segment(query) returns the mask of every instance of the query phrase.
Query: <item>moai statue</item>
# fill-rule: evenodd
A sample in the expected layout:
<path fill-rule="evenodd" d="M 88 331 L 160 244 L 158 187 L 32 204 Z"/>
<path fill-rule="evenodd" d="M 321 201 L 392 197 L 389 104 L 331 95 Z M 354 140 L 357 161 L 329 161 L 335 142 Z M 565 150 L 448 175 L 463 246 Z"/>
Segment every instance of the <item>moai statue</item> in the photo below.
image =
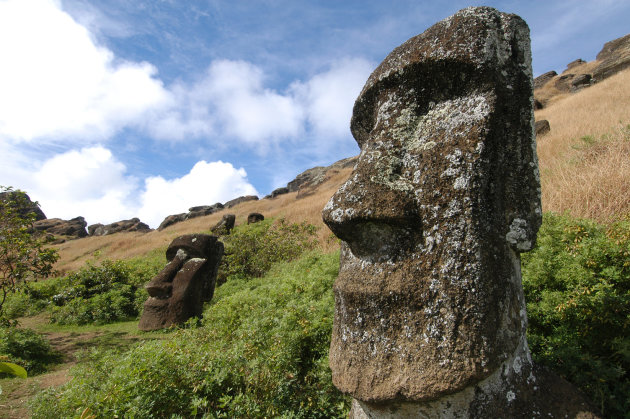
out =
<path fill-rule="evenodd" d="M 335 315 L 330 354 L 334 385 L 354 398 L 351 418 L 533 417 L 589 411 L 586 404 L 568 383 L 533 366 L 525 335 L 527 321 L 521 279 L 519 253 L 532 249 L 541 220 L 540 186 L 534 132 L 532 80 L 529 28 L 521 18 L 486 7 L 464 9 L 396 48 L 371 74 L 355 104 L 350 128 L 361 150 L 354 172 L 323 209 L 323 220 L 342 241 L 340 272 L 334 287 Z"/>
<path fill-rule="evenodd" d="M 174 239 L 167 249 L 166 256 L 168 262 L 164 269 L 145 286 L 150 296 L 144 304 L 144 310 L 139 323 L 139 329 L 144 331 L 155 330 L 183 323 L 192 317 L 201 317 L 203 308 L 203 303 L 211 300 L 213 296 L 218 268 L 224 250 L 223 245 L 215 236 L 200 234 L 191 234 L 178 237 Z"/>
<path fill-rule="evenodd" d="M 215 224 L 210 230 L 214 235 L 220 236 L 225 235 L 229 235 L 231 231 L 234 227 L 236 218 L 235 214 L 225 214 L 220 221 Z"/>

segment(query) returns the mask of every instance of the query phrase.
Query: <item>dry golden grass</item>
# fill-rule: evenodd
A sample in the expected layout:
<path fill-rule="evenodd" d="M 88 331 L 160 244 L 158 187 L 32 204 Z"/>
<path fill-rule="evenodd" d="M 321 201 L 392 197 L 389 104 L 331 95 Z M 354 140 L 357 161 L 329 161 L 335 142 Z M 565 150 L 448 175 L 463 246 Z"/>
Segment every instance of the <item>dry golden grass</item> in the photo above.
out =
<path fill-rule="evenodd" d="M 568 212 L 575 216 L 592 218 L 606 223 L 630 213 L 630 69 L 586 89 L 554 98 L 547 108 L 536 112 L 536 120 L 547 119 L 551 126 L 551 132 L 539 138 L 538 143 L 544 210 L 560 213 Z M 246 202 L 228 210 L 176 224 L 164 230 L 147 233 L 121 233 L 109 236 L 84 238 L 57 245 L 61 258 L 56 267 L 63 272 L 77 270 L 98 251 L 102 258 L 123 259 L 142 256 L 154 250 L 163 251 L 176 236 L 191 233 L 206 232 L 226 213 L 235 213 L 237 225 L 244 224 L 249 213 L 258 211 L 267 217 L 283 217 L 292 222 L 309 222 L 319 227 L 318 236 L 322 248 L 329 250 L 339 245 L 321 220 L 321 209 L 351 173 L 351 168 L 329 172 L 329 179 L 318 187 L 312 195 L 297 200 L 295 192 L 272 199 Z"/>
<path fill-rule="evenodd" d="M 157 249 L 165 249 L 175 237 L 185 234 L 206 232 L 221 219 L 224 214 L 231 213 L 236 215 L 236 225 L 246 224 L 248 215 L 253 212 L 260 212 L 267 218 L 283 217 L 292 223 L 305 221 L 318 227 L 318 238 L 322 249 L 329 250 L 339 245 L 331 237 L 331 232 L 322 221 L 321 212 L 325 204 L 341 185 L 349 176 L 352 168 L 337 170 L 331 170 L 327 181 L 314 190 L 314 194 L 298 199 L 295 192 L 279 196 L 274 199 L 265 199 L 257 201 L 250 201 L 208 216 L 191 219 L 171 226 L 161 231 L 154 231 L 147 233 L 119 233 L 112 235 L 74 240 L 55 246 L 59 251 L 60 259 L 55 268 L 63 273 L 77 270 L 98 253 L 100 258 L 117 260 L 142 256 Z"/>
<path fill-rule="evenodd" d="M 551 132 L 538 138 L 538 153 L 540 162 L 543 203 L 544 210 L 560 213 L 568 212 L 574 216 L 592 218 L 602 222 L 609 222 L 630 213 L 630 71 L 624 71 L 593 86 L 567 96 L 535 114 L 537 120 L 546 119 L 550 122 Z"/>

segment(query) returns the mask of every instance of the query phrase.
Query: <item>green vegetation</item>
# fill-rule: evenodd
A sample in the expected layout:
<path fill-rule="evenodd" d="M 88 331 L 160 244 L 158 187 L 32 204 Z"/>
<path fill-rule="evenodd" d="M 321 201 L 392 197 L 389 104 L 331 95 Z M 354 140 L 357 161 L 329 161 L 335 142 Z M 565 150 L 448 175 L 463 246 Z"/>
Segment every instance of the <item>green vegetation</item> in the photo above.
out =
<path fill-rule="evenodd" d="M 262 277 L 275 262 L 292 260 L 307 250 L 313 249 L 317 243 L 315 226 L 305 223 L 298 224 L 287 222 L 282 218 L 276 221 L 269 219 L 253 224 L 236 227 L 229 236 L 221 238 L 225 245 L 225 253 L 221 263 L 218 282 L 223 283 L 227 277 Z"/>
<path fill-rule="evenodd" d="M 332 284 L 338 272 L 338 254 L 323 255 L 316 252 L 311 252 L 292 263 L 279 263 L 262 278 L 233 278 L 217 290 L 213 302 L 205 312 L 202 326 L 179 330 L 167 341 L 152 341 L 135 346 L 125 354 L 97 351 L 88 354 L 89 362 L 82 362 L 74 372 L 75 378 L 62 389 L 45 391 L 36 398 L 33 408 L 33 417 L 71 417 L 80 415 L 86 407 L 97 417 L 168 417 L 172 415 L 216 417 L 255 417 L 318 418 L 341 417 L 347 415 L 348 401 L 332 385 L 327 357 L 333 314 Z"/>
<path fill-rule="evenodd" d="M 528 339 L 535 360 L 548 366 L 582 389 L 598 406 L 606 417 L 624 417 L 630 410 L 630 307 L 630 219 L 606 227 L 588 220 L 545 214 L 543 225 L 539 233 L 536 249 L 523 255 L 523 281 L 529 318 Z"/>
<path fill-rule="evenodd" d="M 49 241 L 44 237 L 37 237 L 31 230 L 36 217 L 35 213 L 29 210 L 34 205 L 23 191 L 0 186 L 0 192 L 4 194 L 0 202 L 0 321 L 6 322 L 3 316 L 3 306 L 8 295 L 13 292 L 29 279 L 45 278 L 53 273 L 53 265 L 58 259 L 58 253 L 53 249 L 43 247 Z"/>
<path fill-rule="evenodd" d="M 48 342 L 41 334 L 29 329 L 23 329 L 10 326 L 0 327 L 0 358 L 5 358 L 22 367 L 31 375 L 40 373 L 46 370 L 47 366 L 59 361 L 61 356 L 53 350 Z M 0 372 L 0 377 L 3 373 L 4 372 Z"/>

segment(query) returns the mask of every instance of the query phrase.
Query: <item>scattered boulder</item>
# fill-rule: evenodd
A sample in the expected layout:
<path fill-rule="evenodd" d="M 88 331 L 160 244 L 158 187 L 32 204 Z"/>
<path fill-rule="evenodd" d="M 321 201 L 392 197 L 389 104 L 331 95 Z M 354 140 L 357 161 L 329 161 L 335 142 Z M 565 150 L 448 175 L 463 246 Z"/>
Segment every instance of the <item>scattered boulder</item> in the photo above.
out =
<path fill-rule="evenodd" d="M 545 134 L 549 132 L 550 132 L 550 125 L 548 121 L 549 120 L 540 120 L 535 122 L 535 133 L 537 137 Z"/>
<path fill-rule="evenodd" d="M 160 231 L 172 225 L 185 220 L 187 215 L 187 213 L 183 213 L 179 214 L 176 214 L 167 216 L 158 227 L 159 232 Z"/>
<path fill-rule="evenodd" d="M 630 67 L 630 34 L 606 43 L 603 47 L 601 51 L 597 54 L 596 59 L 599 63 L 593 72 L 593 79 L 597 82 L 599 82 L 629 67 Z"/>
<path fill-rule="evenodd" d="M 250 224 L 256 223 L 264 220 L 264 216 L 262 214 L 258 213 L 251 213 L 248 215 L 247 222 L 248 226 Z"/>
<path fill-rule="evenodd" d="M 144 310 L 138 326 L 140 330 L 148 331 L 160 329 L 182 324 L 192 317 L 201 317 L 203 308 L 203 303 L 211 300 L 213 296 L 218 268 L 224 249 L 223 245 L 215 236 L 200 234 L 191 234 L 178 237 L 169 245 L 166 252 L 167 264 L 163 270 L 146 285 L 149 296 L 144 305 Z"/>
<path fill-rule="evenodd" d="M 88 234 L 91 236 L 102 236 L 109 235 L 121 232 L 148 232 L 153 230 L 148 225 L 140 221 L 139 218 L 133 218 L 129 220 L 122 220 L 111 224 L 105 225 L 99 223 L 88 226 Z"/>
<path fill-rule="evenodd" d="M 312 168 L 305 171 L 296 176 L 296 178 L 288 183 L 287 186 L 289 192 L 297 192 L 302 186 L 311 185 L 315 183 L 322 183 L 329 168 L 329 167 L 318 166 L 313 168 Z"/>
<path fill-rule="evenodd" d="M 567 70 L 569 70 L 573 68 L 581 65 L 586 63 L 587 62 L 580 58 L 577 59 L 567 64 Z"/>
<path fill-rule="evenodd" d="M 246 196 L 242 196 L 228 201 L 224 204 L 224 208 L 231 208 L 243 202 L 245 202 L 259 199 L 257 196 L 253 195 L 248 195 Z"/>
<path fill-rule="evenodd" d="M 354 106 L 350 130 L 362 150 L 352 175 L 323 208 L 323 220 L 342 241 L 339 276 L 334 284 L 335 310 L 330 356 L 333 384 L 354 398 L 350 418 L 465 417 L 574 417 L 580 412 L 593 412 L 574 387 L 533 364 L 525 335 L 527 320 L 520 271 L 520 254 L 533 248 L 542 219 L 539 178 L 533 131 L 533 91 L 529 29 L 521 18 L 486 7 L 465 8 L 393 50 L 369 77 Z"/>
<path fill-rule="evenodd" d="M 32 201 L 28 195 L 20 191 L 8 191 L 0 193 L 0 201 L 12 201 L 20 206 L 18 209 L 19 214 L 23 217 L 30 213 L 35 213 L 35 221 L 45 220 L 47 218 L 37 203 Z"/>
<path fill-rule="evenodd" d="M 56 236 L 64 236 L 70 239 L 86 237 L 88 234 L 86 230 L 87 223 L 83 217 L 79 216 L 70 220 L 63 220 L 58 218 L 46 219 L 37 221 L 33 224 L 33 228 L 37 231 L 42 232 Z"/>
<path fill-rule="evenodd" d="M 272 199 L 277 197 L 277 196 L 289 193 L 289 189 L 286 187 L 281 187 L 272 191 L 272 193 L 266 196 L 265 199 Z"/>
<path fill-rule="evenodd" d="M 213 234 L 218 236 L 229 235 L 231 231 L 235 225 L 236 216 L 233 214 L 225 214 L 220 221 L 216 224 L 210 229 Z"/>
<path fill-rule="evenodd" d="M 571 91 L 576 91 L 582 88 L 590 86 L 591 82 L 591 78 L 592 78 L 590 74 L 577 74 L 571 81 Z"/>
<path fill-rule="evenodd" d="M 557 76 L 557 72 L 555 71 L 549 71 L 539 76 L 534 79 L 534 89 L 537 89 L 542 87 L 548 82 L 556 76 Z"/>
<path fill-rule="evenodd" d="M 220 203 L 216 203 L 212 205 L 197 206 L 189 208 L 189 212 L 186 215 L 185 219 L 190 219 L 202 216 L 206 216 L 214 213 L 223 209 L 225 207 Z"/>

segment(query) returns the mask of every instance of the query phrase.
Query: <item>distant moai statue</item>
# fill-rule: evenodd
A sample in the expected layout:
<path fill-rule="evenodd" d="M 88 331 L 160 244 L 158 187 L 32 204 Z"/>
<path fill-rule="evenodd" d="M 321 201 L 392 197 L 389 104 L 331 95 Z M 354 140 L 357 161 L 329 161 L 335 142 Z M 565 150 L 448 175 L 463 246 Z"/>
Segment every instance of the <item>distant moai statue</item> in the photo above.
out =
<path fill-rule="evenodd" d="M 144 310 L 139 323 L 139 329 L 146 331 L 165 328 L 183 323 L 192 317 L 201 317 L 203 308 L 203 303 L 211 300 L 213 296 L 218 268 L 224 249 L 223 244 L 214 236 L 203 234 L 191 234 L 178 237 L 172 241 L 166 251 L 167 266 L 145 286 L 150 296 L 144 304 Z"/>
<path fill-rule="evenodd" d="M 540 185 L 534 133 L 532 76 L 529 28 L 521 18 L 486 7 L 464 9 L 394 49 L 372 73 L 354 105 L 351 130 L 361 150 L 354 172 L 323 209 L 323 220 L 342 241 L 340 272 L 334 286 L 335 314 L 330 354 L 334 385 L 354 398 L 350 418 L 535 417 L 593 416 L 588 404 L 569 383 L 533 364 L 525 336 L 527 321 L 521 278 L 519 253 L 532 249 L 541 221 Z"/>

